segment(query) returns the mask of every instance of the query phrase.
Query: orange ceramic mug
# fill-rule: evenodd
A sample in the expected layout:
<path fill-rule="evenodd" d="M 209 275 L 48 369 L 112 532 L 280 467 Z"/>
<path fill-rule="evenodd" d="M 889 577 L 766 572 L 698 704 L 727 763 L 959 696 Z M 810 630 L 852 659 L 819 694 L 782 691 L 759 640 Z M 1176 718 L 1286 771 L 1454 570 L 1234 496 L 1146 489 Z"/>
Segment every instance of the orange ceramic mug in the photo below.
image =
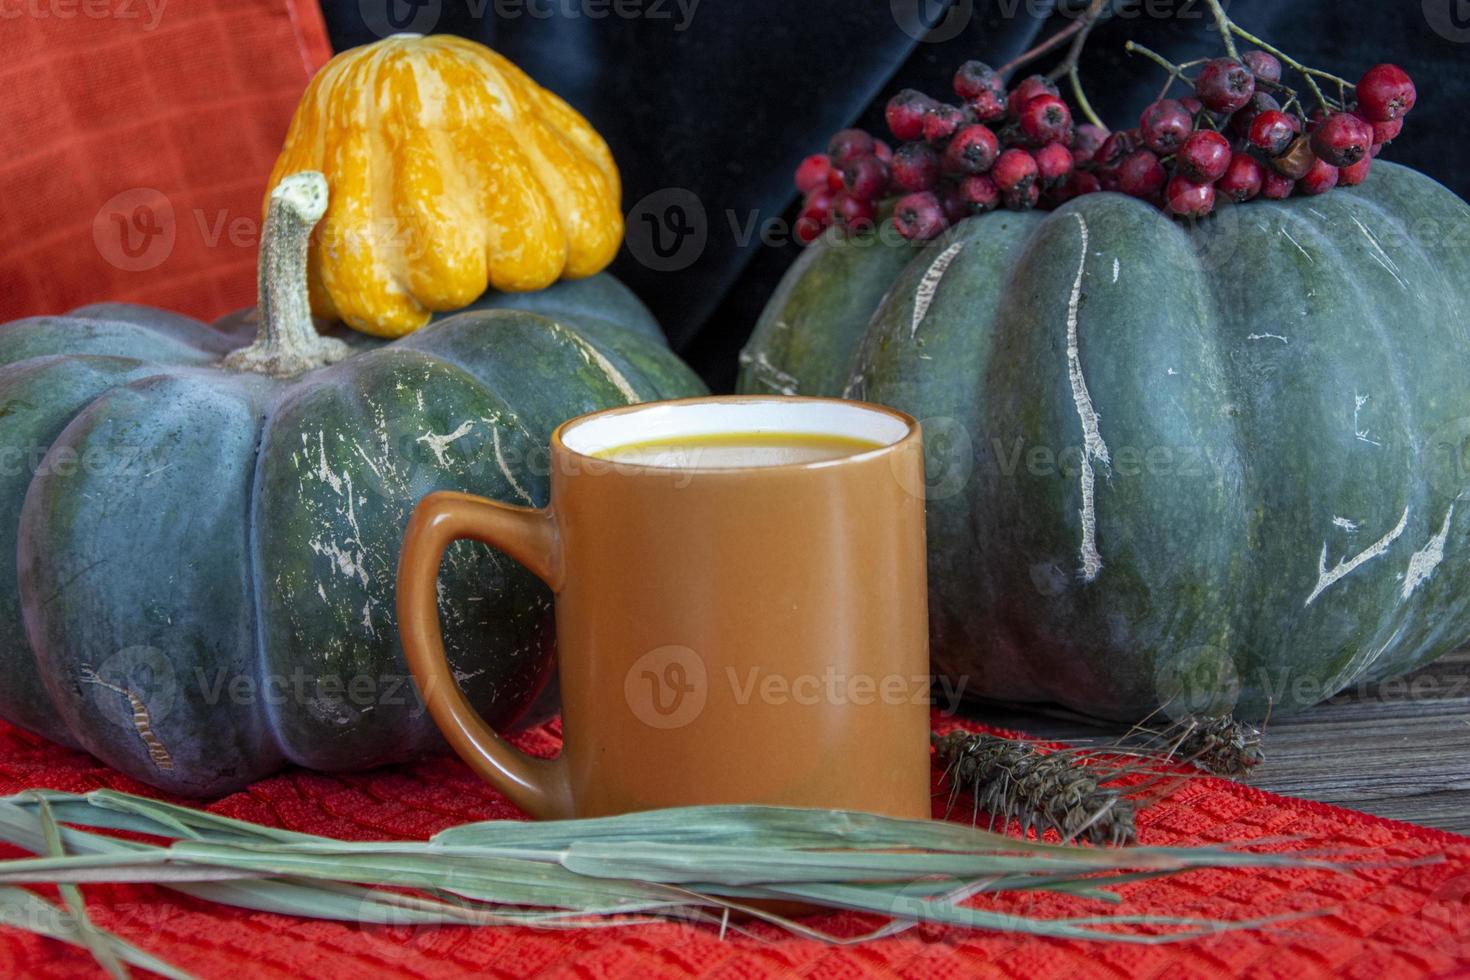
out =
<path fill-rule="evenodd" d="M 729 397 L 635 405 L 590 415 L 562 424 L 551 437 L 551 504 L 541 511 L 463 494 L 438 492 L 423 499 L 409 524 L 398 572 L 399 625 L 407 660 L 429 710 L 453 747 L 480 775 L 535 817 L 583 817 L 678 805 L 745 803 L 863 810 L 916 819 L 930 815 L 926 574 L 921 434 L 913 418 L 881 407 L 830 399 Z M 532 759 L 500 739 L 461 695 L 446 660 L 437 615 L 435 584 L 444 549 L 459 538 L 472 538 L 504 551 L 546 581 L 555 592 L 564 747 L 556 760 Z M 613 462 L 596 454 L 645 440 L 772 432 L 866 440 L 877 447 L 821 462 L 722 468 Z"/>

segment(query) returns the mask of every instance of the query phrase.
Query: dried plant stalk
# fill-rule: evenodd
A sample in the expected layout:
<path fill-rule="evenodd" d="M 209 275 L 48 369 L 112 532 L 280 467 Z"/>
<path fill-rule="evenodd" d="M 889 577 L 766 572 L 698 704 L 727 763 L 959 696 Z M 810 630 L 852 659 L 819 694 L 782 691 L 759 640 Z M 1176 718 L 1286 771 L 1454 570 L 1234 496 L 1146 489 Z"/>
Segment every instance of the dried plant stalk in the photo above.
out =
<path fill-rule="evenodd" d="M 1121 788 L 1107 784 L 1119 775 L 1089 762 L 1086 753 L 1064 750 L 1047 751 L 1032 743 L 989 734 L 956 731 L 944 736 L 931 736 L 950 788 L 950 810 L 962 793 L 972 797 L 976 819 L 981 811 L 990 814 L 990 829 L 1017 821 L 1024 837 L 1040 837 L 1048 830 L 1055 831 L 1064 842 L 1084 841 L 1096 844 L 1130 845 L 1136 841 L 1135 806 Z"/>
<path fill-rule="evenodd" d="M 1231 715 L 1212 717 L 1184 716 L 1161 730 L 1146 728 L 1147 719 L 1135 727 L 1117 744 L 1118 748 L 1140 751 L 1165 763 L 1176 762 L 1187 764 L 1212 775 L 1238 780 L 1247 778 L 1253 770 L 1265 761 L 1263 729 L 1236 719 Z"/>

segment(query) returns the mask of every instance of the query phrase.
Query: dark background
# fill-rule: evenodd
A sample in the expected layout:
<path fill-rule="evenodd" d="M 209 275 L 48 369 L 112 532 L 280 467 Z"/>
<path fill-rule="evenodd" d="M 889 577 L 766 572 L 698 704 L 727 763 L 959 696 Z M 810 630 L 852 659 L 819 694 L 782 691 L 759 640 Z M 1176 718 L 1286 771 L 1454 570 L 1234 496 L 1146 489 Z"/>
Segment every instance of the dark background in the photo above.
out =
<path fill-rule="evenodd" d="M 487 43 L 579 109 L 608 140 L 622 172 L 628 241 L 612 269 L 654 309 L 676 348 L 718 392 L 733 386 L 737 355 L 769 294 L 798 250 L 785 233 L 797 204 L 790 176 L 803 155 L 821 151 L 832 131 L 855 123 L 887 138 L 881 110 L 889 95 L 906 86 L 948 99 L 953 69 L 970 57 L 1000 65 L 1061 28 L 1084 3 L 1067 0 L 697 0 L 614 0 L 323 0 L 328 28 L 338 51 L 399 31 L 460 34 Z M 1464 166 L 1470 92 L 1470 0 L 1237 0 L 1226 5 L 1236 23 L 1305 63 L 1355 80 L 1371 64 L 1392 60 L 1413 74 L 1420 98 L 1404 134 L 1385 155 L 1434 176 L 1464 197 L 1470 197 L 1470 170 Z M 1112 127 L 1129 128 L 1165 80 L 1162 70 L 1122 50 L 1130 37 L 1178 62 L 1221 52 L 1208 9 L 1201 0 L 1136 0 L 1094 31 L 1081 64 L 1084 83 L 1097 113 Z M 773 220 L 784 222 L 763 242 L 760 228 Z"/>

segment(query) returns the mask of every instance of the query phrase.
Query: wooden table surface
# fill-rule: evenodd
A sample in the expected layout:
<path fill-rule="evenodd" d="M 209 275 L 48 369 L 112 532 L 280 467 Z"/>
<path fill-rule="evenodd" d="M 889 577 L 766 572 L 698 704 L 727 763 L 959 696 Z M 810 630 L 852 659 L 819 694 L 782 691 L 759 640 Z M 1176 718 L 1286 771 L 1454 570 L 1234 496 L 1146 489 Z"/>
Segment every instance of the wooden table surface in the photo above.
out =
<path fill-rule="evenodd" d="M 1360 696 L 1338 698 L 1295 717 L 1272 720 L 1265 738 L 1266 761 L 1252 776 L 1249 783 L 1269 791 L 1343 806 L 1391 818 L 1470 835 L 1470 648 L 1466 648 L 1401 680 L 1385 684 Z M 986 723 L 1019 730 L 1040 738 L 1066 740 L 1099 739 L 1100 729 L 1031 711 L 988 709 L 970 714 Z"/>

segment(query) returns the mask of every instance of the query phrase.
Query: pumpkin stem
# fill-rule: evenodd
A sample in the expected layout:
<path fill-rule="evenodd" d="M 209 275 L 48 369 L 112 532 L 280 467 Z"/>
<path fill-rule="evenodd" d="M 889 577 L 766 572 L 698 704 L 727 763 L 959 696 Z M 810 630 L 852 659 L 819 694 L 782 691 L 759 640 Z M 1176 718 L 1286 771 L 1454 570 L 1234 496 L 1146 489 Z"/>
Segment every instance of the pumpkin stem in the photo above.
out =
<path fill-rule="evenodd" d="M 249 371 L 279 378 L 289 378 L 348 357 L 351 349 L 340 340 L 319 335 L 311 319 L 307 287 L 307 255 L 310 232 L 325 212 L 328 194 L 325 177 L 317 171 L 302 171 L 283 178 L 271 193 L 261 238 L 258 272 L 258 307 L 259 331 L 255 344 L 229 354 L 223 364 L 232 370 Z"/>

